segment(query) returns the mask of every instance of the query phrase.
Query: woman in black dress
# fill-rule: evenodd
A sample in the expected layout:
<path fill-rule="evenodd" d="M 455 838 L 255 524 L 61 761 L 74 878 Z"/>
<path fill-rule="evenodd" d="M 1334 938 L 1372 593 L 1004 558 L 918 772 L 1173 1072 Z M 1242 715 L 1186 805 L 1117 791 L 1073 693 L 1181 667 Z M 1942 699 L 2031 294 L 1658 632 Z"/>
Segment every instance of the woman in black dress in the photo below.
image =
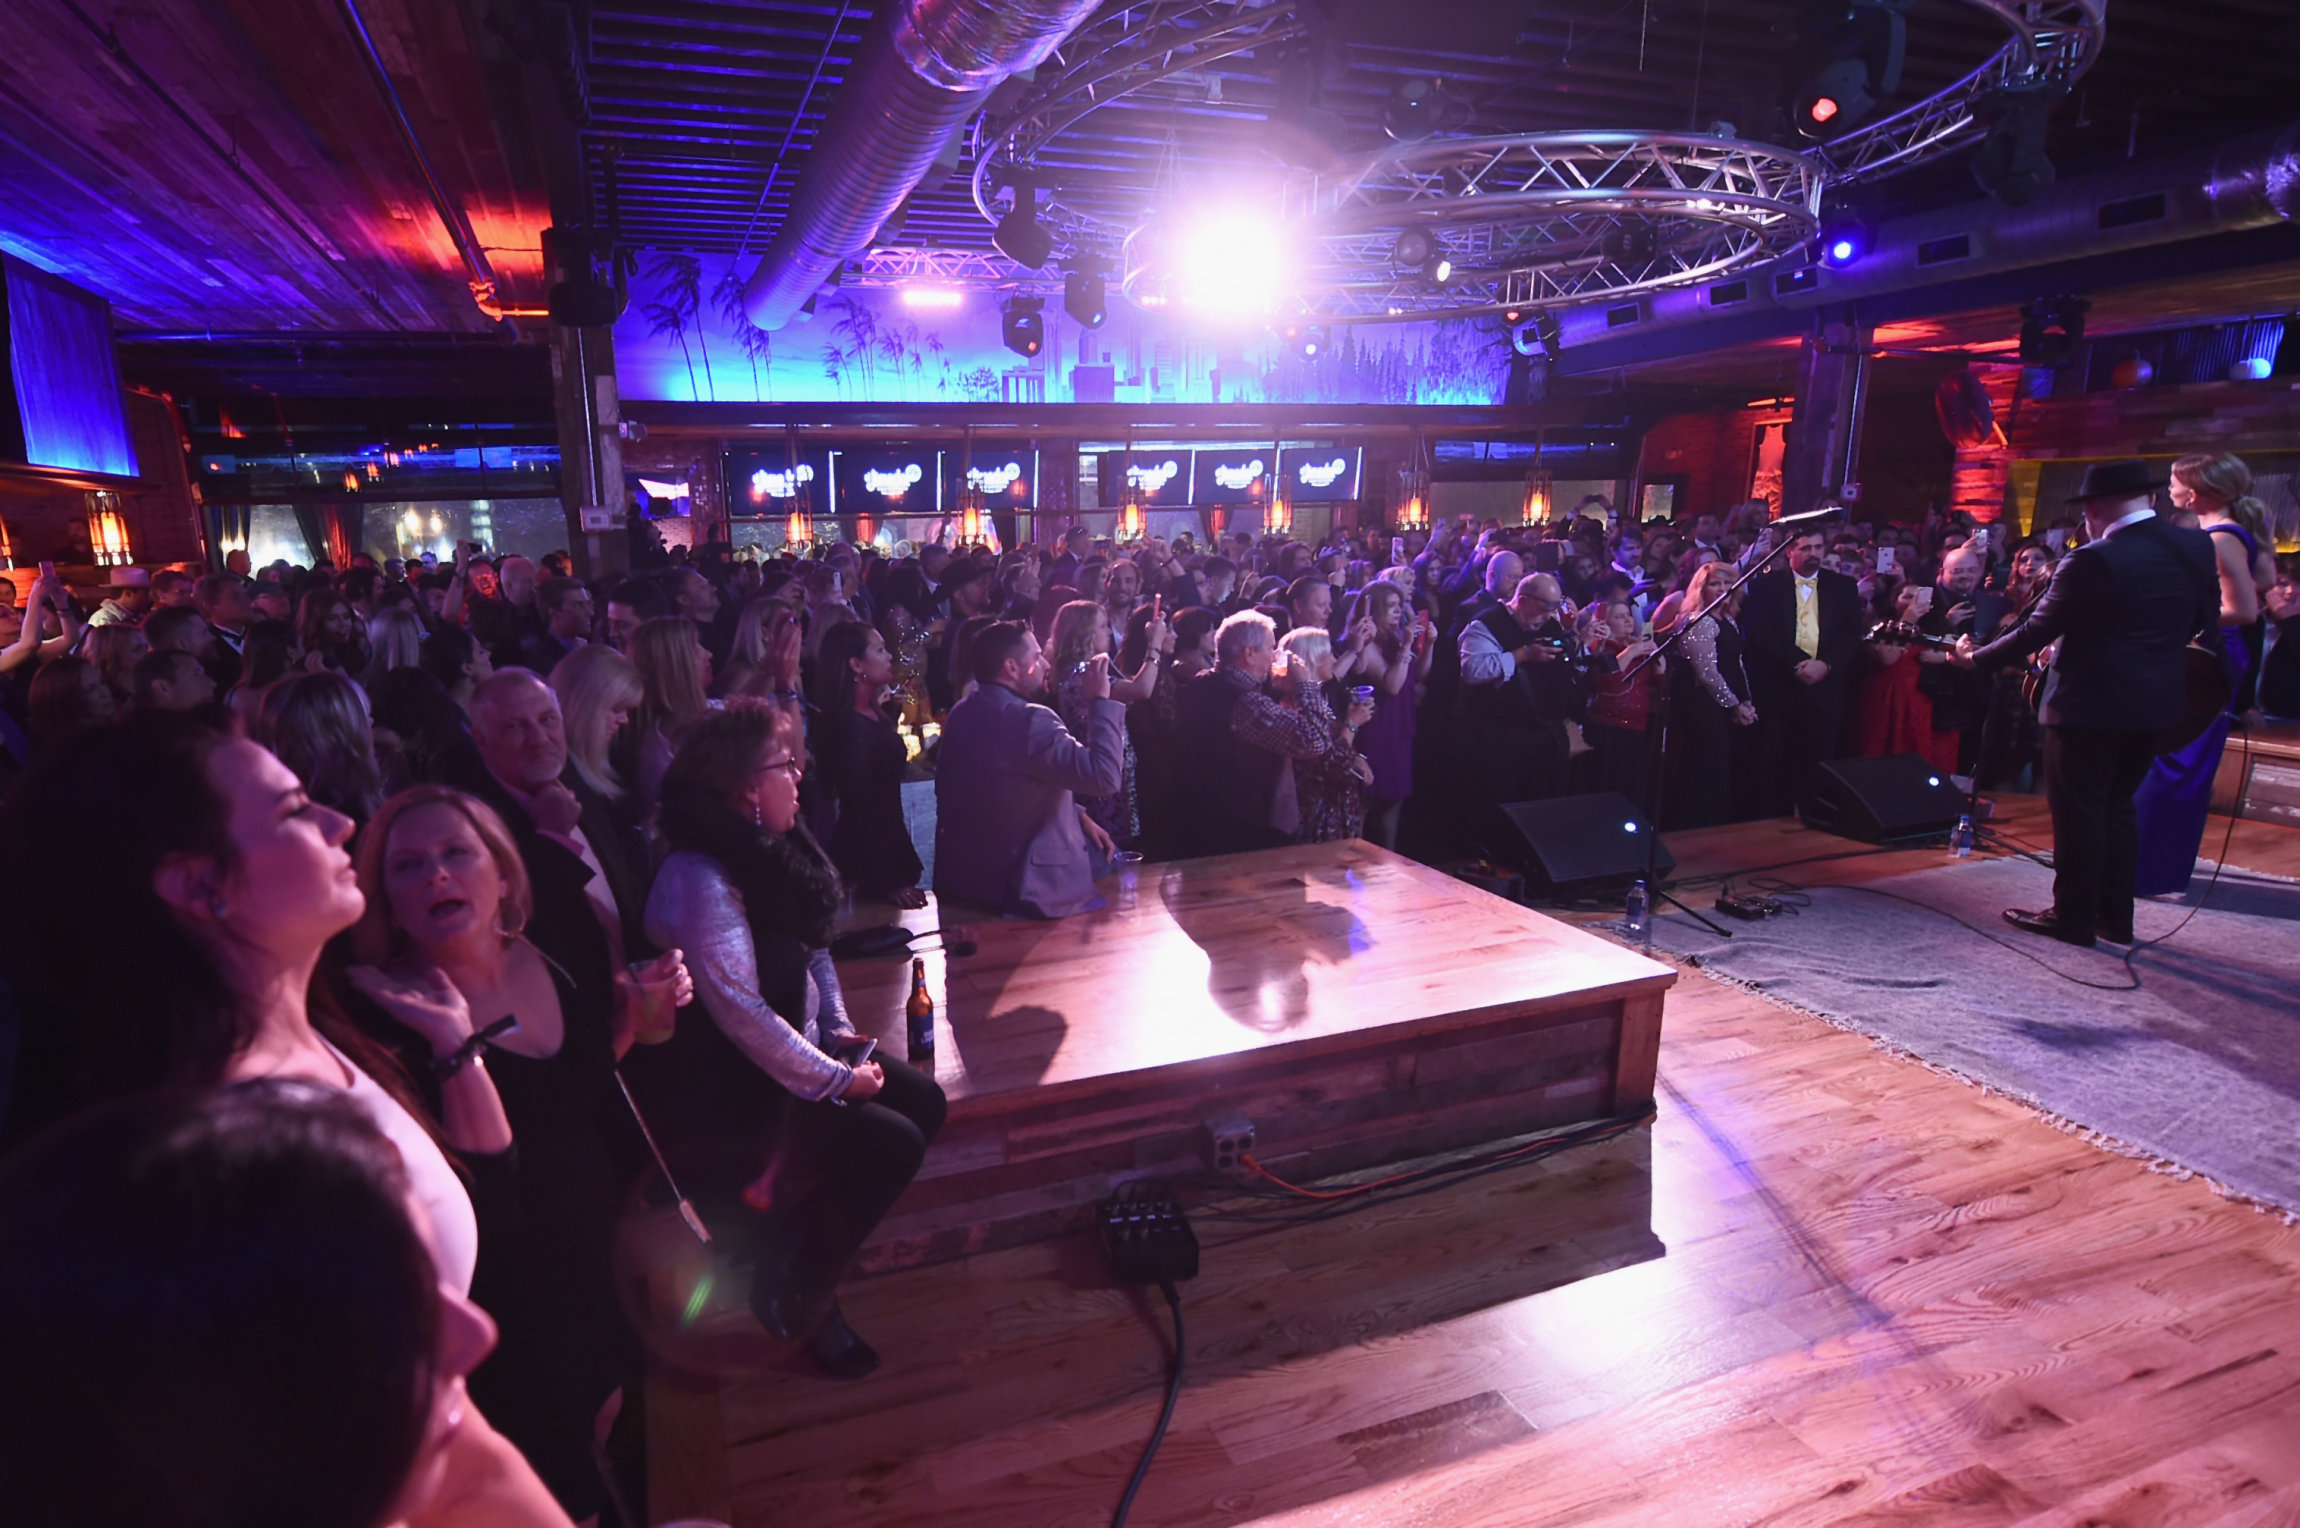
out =
<path fill-rule="evenodd" d="M 926 897 L 917 884 L 924 870 L 905 821 L 901 789 L 908 757 L 900 735 L 881 707 L 894 675 L 894 661 L 879 630 L 865 623 L 851 621 L 838 624 L 823 634 L 816 665 L 816 728 L 813 741 L 825 799 L 836 812 L 826 848 L 842 879 L 863 898 L 890 901 L 903 908 L 923 907 Z"/>
<path fill-rule="evenodd" d="M 1669 728 L 1666 765 L 1669 775 L 1666 828 L 1671 830 L 1715 825 L 1735 819 L 1736 728 L 1746 729 L 1757 720 L 1743 664 L 1737 618 L 1740 595 L 1720 602 L 1733 574 L 1729 565 L 1712 562 L 1696 569 L 1680 604 L 1690 626 L 1671 655 Z"/>
<path fill-rule="evenodd" d="M 501 1345 L 468 1381 L 473 1397 L 526 1455 L 572 1519 L 598 1517 L 605 1497 L 591 1449 L 597 1424 L 619 1389 L 639 1377 L 638 1350 L 613 1288 L 612 1253 L 619 1197 L 604 1126 L 617 1104 L 615 1077 L 622 989 L 586 990 L 520 935 L 530 909 L 527 875 L 509 831 L 489 806 L 444 786 L 420 786 L 385 802 L 362 836 L 356 865 L 368 907 L 352 938 L 363 963 L 345 973 L 360 996 L 347 1004 L 375 1037 L 403 1048 L 451 1137 L 457 1132 L 456 1102 L 439 1089 L 434 1031 L 470 1032 L 507 1015 L 519 1022 L 467 1065 L 486 1067 L 510 1127 L 514 1151 L 471 1160 L 479 1247 L 472 1297 L 499 1321 Z M 674 1001 L 693 991 L 682 969 L 672 979 Z"/>

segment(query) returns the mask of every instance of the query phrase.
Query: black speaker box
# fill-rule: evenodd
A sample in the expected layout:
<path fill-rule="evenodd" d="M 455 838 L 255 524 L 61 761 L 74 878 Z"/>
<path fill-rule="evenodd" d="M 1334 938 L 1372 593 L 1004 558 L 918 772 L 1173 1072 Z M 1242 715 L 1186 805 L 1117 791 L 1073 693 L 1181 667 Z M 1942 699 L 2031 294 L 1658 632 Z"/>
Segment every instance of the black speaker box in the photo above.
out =
<path fill-rule="evenodd" d="M 1627 798 L 1614 791 L 1503 804 L 1501 810 L 1528 852 L 1518 857 L 1531 889 L 1553 891 L 1630 880 L 1647 872 L 1649 852 L 1654 873 L 1663 876 L 1675 865 L 1665 846 L 1651 842 L 1654 830 Z"/>
<path fill-rule="evenodd" d="M 1798 804 L 1798 815 L 1809 828 L 1866 842 L 1880 842 L 1953 830 L 1966 808 L 1966 797 L 1948 777 L 1914 752 L 1882 756 L 1831 760 L 1815 766 L 1805 781 Z"/>

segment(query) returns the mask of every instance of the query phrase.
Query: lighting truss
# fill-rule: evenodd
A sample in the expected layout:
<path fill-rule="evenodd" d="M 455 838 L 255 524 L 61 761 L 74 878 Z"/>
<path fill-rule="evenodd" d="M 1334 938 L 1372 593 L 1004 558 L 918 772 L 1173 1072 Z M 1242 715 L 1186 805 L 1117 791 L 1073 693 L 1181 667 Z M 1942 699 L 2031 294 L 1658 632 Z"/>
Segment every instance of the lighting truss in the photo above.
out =
<path fill-rule="evenodd" d="M 1929 99 L 1804 153 L 1746 140 L 1631 130 L 1424 139 L 1392 146 L 1324 176 L 1300 171 L 1281 193 L 1281 215 L 1307 257 L 1287 312 L 1316 321 L 1415 319 L 1603 303 L 1711 281 L 1785 256 L 1814 235 L 1824 190 L 1885 177 L 1966 147 L 1984 131 L 1976 111 L 1991 91 L 2074 81 L 2100 56 L 2107 0 L 1964 0 L 2004 22 L 2009 38 L 1985 63 Z M 1063 133 L 1097 108 L 1234 55 L 1267 49 L 1309 31 L 1297 4 L 1220 0 L 1147 8 L 1114 0 L 1057 49 L 1032 89 L 973 126 L 973 199 L 987 222 L 998 222 L 997 192 Z M 1155 306 L 1167 295 L 1167 240 L 1156 227 L 1120 225 L 1059 187 L 1040 206 L 1060 259 L 1122 251 L 1123 291 Z M 1453 270 L 1442 285 L 1391 265 L 1396 235 L 1409 226 L 1430 231 Z M 948 276 L 1001 285 L 1034 285 L 1037 274 L 1015 269 Z"/>
<path fill-rule="evenodd" d="M 986 110 L 974 124 L 972 191 L 977 210 L 994 226 L 1003 214 L 993 206 L 998 189 L 1030 166 L 1048 143 L 1091 112 L 1112 101 L 1234 55 L 1264 49 L 1308 33 L 1308 25 L 1293 4 L 1242 3 L 1238 0 L 1202 0 L 1168 8 L 1111 3 L 1072 34 L 1038 71 L 1039 83 L 998 117 Z M 1040 222 L 1056 234 L 1056 258 L 1116 251 L 1130 230 L 1066 199 L 1062 187 L 1050 188 L 1040 206 Z"/>
<path fill-rule="evenodd" d="M 842 285 L 874 288 L 914 284 L 982 288 L 1061 291 L 1062 276 L 1022 266 L 997 251 L 978 251 L 937 247 L 875 247 L 846 264 L 840 278 Z"/>
<path fill-rule="evenodd" d="M 1708 135 L 1622 131 L 1422 139 L 1384 149 L 1341 174 L 1305 184 L 1287 211 L 1307 256 L 1298 290 L 1308 314 L 1361 321 L 1546 308 L 1626 298 L 1706 281 L 1785 255 L 1808 240 L 1817 228 L 1823 177 L 1807 156 L 1769 145 Z M 1430 233 L 1453 272 L 1442 286 L 1392 267 L 1394 244 L 1407 227 Z"/>
<path fill-rule="evenodd" d="M 2104 45 L 2107 0 L 1963 0 L 2003 22 L 2010 34 L 2003 46 L 1978 68 L 1933 96 L 1884 119 L 1814 147 L 1810 152 L 1821 164 L 1832 186 L 1845 186 L 1882 178 L 1965 147 L 1985 131 L 1975 112 L 1983 98 L 2000 89 L 2071 84 L 2095 63 Z"/>

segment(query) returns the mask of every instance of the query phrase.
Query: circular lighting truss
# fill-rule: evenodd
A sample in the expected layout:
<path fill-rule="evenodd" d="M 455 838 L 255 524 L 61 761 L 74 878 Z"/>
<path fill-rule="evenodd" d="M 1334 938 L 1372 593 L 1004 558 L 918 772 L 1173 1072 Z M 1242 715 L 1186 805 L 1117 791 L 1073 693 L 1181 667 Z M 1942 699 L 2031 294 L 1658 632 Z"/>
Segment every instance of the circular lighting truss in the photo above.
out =
<path fill-rule="evenodd" d="M 1302 309 L 1324 320 L 1372 321 L 1548 308 L 1629 298 L 1710 280 L 1786 254 L 1808 242 L 1818 225 L 1822 178 L 1810 158 L 1785 148 L 1716 136 L 1624 130 L 1419 140 L 1394 146 L 1310 187 L 1291 210 Z M 1401 237 L 1419 231 L 1435 242 L 1435 257 L 1416 269 L 1397 266 Z M 1442 283 L 1429 276 L 1441 260 L 1452 266 Z"/>
<path fill-rule="evenodd" d="M 1802 152 L 1757 142 L 1695 134 L 1623 130 L 1423 139 L 1397 144 L 1320 177 L 1297 171 L 1270 208 L 1293 260 L 1285 311 L 1317 322 L 1401 320 L 1595 304 L 1706 282 L 1791 254 L 1816 233 L 1823 190 L 1881 178 L 1966 147 L 1987 129 L 1981 113 L 1995 92 L 2074 82 L 2101 53 L 2107 0 L 1964 0 L 2004 22 L 2009 39 L 1979 67 L 1922 103 Z M 1296 5 L 1203 0 L 1165 12 L 1112 3 L 1057 50 L 1056 69 L 996 117 L 986 111 L 974 124 L 972 190 L 979 212 L 995 226 L 997 192 L 1064 132 L 1097 108 L 1232 55 L 1265 49 L 1308 33 Z M 1060 259 L 1122 251 L 1123 292 L 1143 307 L 1179 301 L 1178 252 L 1189 242 L 1159 221 L 1124 226 L 1053 186 L 1038 211 Z M 1400 270 L 1394 251 L 1406 229 L 1430 233 L 1450 268 L 1443 282 L 1431 279 L 1438 262 Z"/>
<path fill-rule="evenodd" d="M 1925 100 L 1854 131 L 1816 145 L 1808 152 L 1819 162 L 1832 188 L 1883 178 L 1966 146 L 1986 130 L 1980 112 L 1989 97 L 2000 91 L 2071 84 L 2095 63 L 2104 45 L 2107 0 L 1963 0 L 2000 20 L 2011 34 L 2000 49 L 1971 73 Z"/>

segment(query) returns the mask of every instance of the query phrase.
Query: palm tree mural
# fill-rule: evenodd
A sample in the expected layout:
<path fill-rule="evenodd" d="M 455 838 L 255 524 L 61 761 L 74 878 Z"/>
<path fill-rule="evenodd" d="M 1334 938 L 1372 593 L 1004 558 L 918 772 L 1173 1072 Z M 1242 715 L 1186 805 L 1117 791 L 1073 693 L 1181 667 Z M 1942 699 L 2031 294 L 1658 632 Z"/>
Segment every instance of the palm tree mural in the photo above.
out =
<path fill-rule="evenodd" d="M 711 292 L 736 346 L 750 366 L 753 379 L 754 401 L 772 401 L 772 335 L 750 321 L 742 299 L 744 284 L 731 262 Z"/>
<path fill-rule="evenodd" d="M 833 327 L 833 333 L 846 342 L 844 358 L 858 364 L 861 388 L 865 398 L 876 397 L 874 356 L 878 335 L 877 318 L 871 308 L 849 293 L 833 298 L 830 306 L 842 315 Z"/>
<path fill-rule="evenodd" d="M 657 254 L 646 271 L 648 280 L 660 283 L 658 300 L 642 305 L 654 336 L 670 334 L 677 340 L 689 375 L 691 397 L 700 400 L 703 396 L 702 388 L 710 388 L 708 352 L 701 321 L 701 263 L 696 257 L 679 254 Z M 696 344 L 703 353 L 703 380 L 698 388 L 693 352 L 687 343 L 687 329 L 694 328 Z"/>
<path fill-rule="evenodd" d="M 845 370 L 847 355 L 840 347 L 832 343 L 826 343 L 821 347 L 820 356 L 823 374 L 837 389 L 841 397 L 845 397 Z"/>
<path fill-rule="evenodd" d="M 877 344 L 878 355 L 887 361 L 892 372 L 894 382 L 899 386 L 906 382 L 907 370 L 908 348 L 901 332 L 891 325 L 879 332 Z M 906 397 L 908 393 L 907 385 L 900 387 Z"/>
<path fill-rule="evenodd" d="M 947 355 L 946 346 L 938 331 L 928 331 L 924 336 L 924 346 L 926 353 L 932 356 L 938 368 L 936 387 L 937 394 L 947 401 L 952 379 L 952 367 Z"/>

